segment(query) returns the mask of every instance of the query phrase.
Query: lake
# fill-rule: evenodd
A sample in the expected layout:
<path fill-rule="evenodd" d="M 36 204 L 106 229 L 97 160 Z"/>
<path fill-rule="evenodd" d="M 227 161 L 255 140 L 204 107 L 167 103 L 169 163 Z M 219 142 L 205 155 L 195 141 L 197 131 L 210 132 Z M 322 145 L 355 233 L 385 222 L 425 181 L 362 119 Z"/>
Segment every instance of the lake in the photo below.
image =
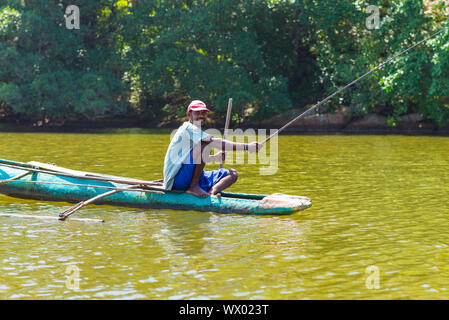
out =
<path fill-rule="evenodd" d="M 204 212 L 164 210 L 142 210 L 90 205 L 75 213 L 74 217 L 97 218 L 105 219 L 105 223 L 64 222 L 1 217 L 0 299 L 449 299 L 449 293 L 449 152 L 449 138 L 432 136 L 400 136 L 284 135 L 278 138 L 278 155 L 276 167 L 271 174 L 260 175 L 265 164 L 236 163 L 230 166 L 239 171 L 239 180 L 228 191 L 267 194 L 278 192 L 312 198 L 313 206 L 305 211 L 286 216 L 250 216 Z M 68 168 L 150 180 L 162 178 L 163 161 L 170 134 L 136 129 L 81 134 L 61 133 L 0 133 L 0 158 L 23 162 L 36 161 L 52 163 Z M 18 199 L 0 195 L 0 213 L 56 216 L 71 205 Z M 206 168 L 217 168 L 218 164 L 211 164 Z"/>

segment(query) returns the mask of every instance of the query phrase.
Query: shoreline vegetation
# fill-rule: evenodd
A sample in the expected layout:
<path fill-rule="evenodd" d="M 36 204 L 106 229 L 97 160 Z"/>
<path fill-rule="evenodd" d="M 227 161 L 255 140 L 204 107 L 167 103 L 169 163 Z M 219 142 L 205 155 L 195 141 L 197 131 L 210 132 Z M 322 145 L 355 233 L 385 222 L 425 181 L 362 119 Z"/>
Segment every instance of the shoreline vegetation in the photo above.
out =
<path fill-rule="evenodd" d="M 321 99 L 334 93 L 370 70 L 376 71 L 322 105 L 318 113 L 308 115 L 288 128 L 286 132 L 400 133 L 437 134 L 449 132 L 449 0 L 387 0 L 371 7 L 359 0 L 335 1 L 331 7 L 327 1 L 217 0 L 195 1 L 79 0 L 76 5 L 66 5 L 59 1 L 37 0 L 8 0 L 0 6 L 0 130 L 47 130 L 60 131 L 105 128 L 176 128 L 184 120 L 186 107 L 190 101 L 200 99 L 212 108 L 210 127 L 224 128 L 228 99 L 233 98 L 232 128 L 279 128 Z M 379 69 L 382 63 L 434 33 L 439 34 Z"/>
<path fill-rule="evenodd" d="M 388 117 L 381 114 L 371 113 L 361 116 L 352 116 L 346 107 L 341 110 L 330 113 L 320 113 L 310 114 L 298 120 L 285 130 L 284 134 L 383 134 L 428 135 L 449 135 L 449 125 L 441 126 L 431 120 L 426 119 L 418 113 L 404 114 L 399 121 L 390 121 Z M 165 119 L 157 123 L 140 118 L 124 117 L 111 117 L 93 121 L 69 120 L 62 122 L 54 123 L 50 121 L 42 120 L 33 122 L 8 119 L 0 120 L 0 132 L 92 132 L 106 130 L 137 129 L 152 130 L 156 133 L 168 132 L 179 127 L 188 118 L 181 118 L 174 120 Z M 278 129 L 304 111 L 303 109 L 292 109 L 266 120 L 231 123 L 231 129 Z M 204 128 L 216 128 L 223 131 L 223 123 L 211 118 Z"/>

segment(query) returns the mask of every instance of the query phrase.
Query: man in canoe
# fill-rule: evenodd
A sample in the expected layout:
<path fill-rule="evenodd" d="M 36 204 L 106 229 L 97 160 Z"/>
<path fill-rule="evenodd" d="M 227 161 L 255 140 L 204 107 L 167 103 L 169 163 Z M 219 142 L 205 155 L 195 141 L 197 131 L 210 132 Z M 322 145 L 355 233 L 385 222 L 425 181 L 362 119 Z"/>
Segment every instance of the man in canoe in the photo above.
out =
<path fill-rule="evenodd" d="M 177 130 L 169 145 L 165 158 L 164 165 L 164 188 L 168 190 L 181 190 L 202 198 L 212 195 L 218 195 L 219 192 L 230 186 L 237 181 L 238 175 L 237 171 L 233 169 L 224 169 L 222 168 L 210 171 L 203 171 L 206 162 L 214 162 L 221 161 L 224 157 L 224 150 L 258 152 L 259 144 L 255 142 L 247 144 L 243 143 L 236 143 L 211 136 L 211 135 L 201 130 L 201 125 L 204 124 L 210 111 L 207 107 L 205 103 L 199 100 L 195 100 L 190 103 L 187 109 L 188 122 L 184 122 L 181 127 Z M 211 156 L 210 153 L 211 148 L 221 149 L 221 151 Z"/>

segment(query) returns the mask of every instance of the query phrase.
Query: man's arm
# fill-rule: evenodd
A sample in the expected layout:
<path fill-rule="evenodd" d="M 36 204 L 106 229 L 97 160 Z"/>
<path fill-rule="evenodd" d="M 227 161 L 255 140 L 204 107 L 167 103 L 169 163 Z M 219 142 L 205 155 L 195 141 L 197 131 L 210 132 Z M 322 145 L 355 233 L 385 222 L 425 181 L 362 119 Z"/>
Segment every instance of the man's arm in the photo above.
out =
<path fill-rule="evenodd" d="M 208 140 L 211 140 L 209 146 L 213 148 L 218 149 L 222 151 L 241 151 L 258 152 L 259 150 L 259 144 L 256 142 L 248 143 L 250 144 L 240 143 L 234 142 L 218 138 L 209 137 Z"/>

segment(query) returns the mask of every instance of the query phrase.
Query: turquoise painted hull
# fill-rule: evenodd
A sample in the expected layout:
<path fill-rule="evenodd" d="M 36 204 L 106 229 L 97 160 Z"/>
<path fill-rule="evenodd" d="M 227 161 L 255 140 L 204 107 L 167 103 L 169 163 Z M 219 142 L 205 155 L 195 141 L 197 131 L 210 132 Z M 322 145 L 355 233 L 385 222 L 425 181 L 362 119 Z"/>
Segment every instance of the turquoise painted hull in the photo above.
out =
<path fill-rule="evenodd" d="M 136 191 L 121 191 L 98 200 L 93 204 L 148 209 L 164 209 L 206 211 L 221 213 L 229 213 L 263 215 L 284 215 L 303 210 L 311 206 L 311 200 L 300 196 L 293 205 L 288 206 L 284 205 L 267 207 L 262 201 L 266 196 L 245 194 L 223 193 L 221 197 L 213 197 L 201 198 L 185 193 L 166 191 L 162 194 Z M 27 168 L 14 168 L 0 164 L 0 193 L 13 197 L 38 200 L 77 203 L 94 197 L 110 190 L 97 187 L 105 187 L 126 188 L 130 185 L 117 183 L 69 177 L 61 175 L 38 172 L 33 172 L 17 180 L 6 183 L 4 181 L 25 173 Z M 88 185 L 90 186 L 76 186 L 76 184 Z"/>

